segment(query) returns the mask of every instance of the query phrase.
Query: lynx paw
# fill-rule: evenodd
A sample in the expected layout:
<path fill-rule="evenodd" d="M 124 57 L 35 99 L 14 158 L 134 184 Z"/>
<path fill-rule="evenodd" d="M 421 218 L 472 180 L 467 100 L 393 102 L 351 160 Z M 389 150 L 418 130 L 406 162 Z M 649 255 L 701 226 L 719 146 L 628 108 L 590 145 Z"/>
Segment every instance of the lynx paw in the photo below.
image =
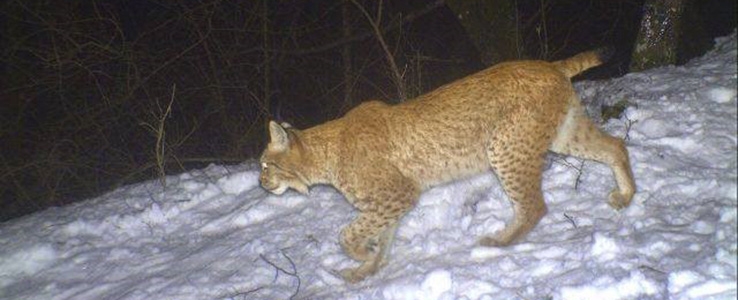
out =
<path fill-rule="evenodd" d="M 345 253 L 351 258 L 358 261 L 362 262 L 369 261 L 375 259 L 379 250 L 378 244 L 374 241 L 370 239 L 364 243 L 356 246 L 352 246 L 344 243 L 342 245 Z"/>
<path fill-rule="evenodd" d="M 511 243 L 510 242 L 506 242 L 502 239 L 501 239 L 496 236 L 494 237 L 484 237 L 479 240 L 479 245 L 487 247 L 502 247 L 507 246 Z"/>
<path fill-rule="evenodd" d="M 370 276 L 375 274 L 379 269 L 383 267 L 388 263 L 383 259 L 380 261 L 375 260 L 362 263 L 359 267 L 355 268 L 347 268 L 342 270 L 338 272 L 338 275 L 346 281 L 350 283 L 356 283 L 365 279 Z"/>
<path fill-rule="evenodd" d="M 628 207 L 631 201 L 631 197 L 627 197 L 621 193 L 618 189 L 614 189 L 616 190 L 611 191 L 609 195 L 609 200 L 608 204 L 614 209 L 619 211 L 623 209 L 624 208 Z"/>
<path fill-rule="evenodd" d="M 368 276 L 372 274 L 365 274 L 364 270 L 363 269 L 362 271 L 360 267 L 358 268 L 347 268 L 339 271 L 338 273 L 345 281 L 353 284 L 363 280 Z"/>

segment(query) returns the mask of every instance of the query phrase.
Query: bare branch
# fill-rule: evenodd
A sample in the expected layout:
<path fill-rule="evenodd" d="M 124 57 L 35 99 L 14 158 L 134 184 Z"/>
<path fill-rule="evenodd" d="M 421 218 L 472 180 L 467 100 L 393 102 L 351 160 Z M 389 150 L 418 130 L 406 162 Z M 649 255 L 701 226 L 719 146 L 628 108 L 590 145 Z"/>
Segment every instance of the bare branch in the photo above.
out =
<path fill-rule="evenodd" d="M 280 267 L 266 258 L 263 254 L 260 254 L 261 259 L 276 269 L 278 273 L 275 273 L 275 280 L 277 279 L 279 272 L 289 275 L 297 279 L 297 286 L 295 291 L 290 297 L 290 299 L 294 299 L 294 298 L 298 293 L 300 289 L 301 285 L 301 279 L 297 273 L 296 265 L 294 263 L 291 258 L 284 253 L 284 250 L 279 250 L 282 255 L 289 263 L 291 265 L 292 271 L 288 271 Z"/>
<path fill-rule="evenodd" d="M 355 0 L 350 0 L 363 14 L 372 28 L 377 40 L 385 54 L 392 76 L 393 81 L 394 81 L 400 103 L 407 100 L 406 89 L 404 79 L 395 61 L 393 53 L 391 52 L 384 39 L 383 32 L 380 27 L 381 25 L 381 14 L 383 1 L 380 0 L 377 14 L 376 19 L 372 19 L 368 12 Z"/>

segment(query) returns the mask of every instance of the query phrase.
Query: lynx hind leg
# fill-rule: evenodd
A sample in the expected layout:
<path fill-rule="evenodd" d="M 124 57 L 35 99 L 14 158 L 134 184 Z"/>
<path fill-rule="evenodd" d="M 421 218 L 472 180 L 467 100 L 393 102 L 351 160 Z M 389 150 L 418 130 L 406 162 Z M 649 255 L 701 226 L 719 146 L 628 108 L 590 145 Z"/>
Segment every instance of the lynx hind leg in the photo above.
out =
<path fill-rule="evenodd" d="M 508 246 L 532 230 L 547 212 L 541 189 L 541 185 L 543 158 L 546 150 L 531 145 L 520 147 L 509 147 L 501 153 L 495 149 L 489 149 L 488 154 L 492 167 L 495 171 L 508 197 L 513 204 L 514 216 L 513 220 L 507 224 L 503 230 L 490 237 L 484 237 L 478 242 L 483 246 Z"/>
<path fill-rule="evenodd" d="M 581 106 L 577 104 L 570 108 L 563 123 L 560 127 L 557 136 L 551 146 L 550 150 L 559 153 L 597 161 L 606 164 L 611 168 L 618 186 L 609 195 L 609 205 L 617 210 L 628 207 L 636 190 L 627 150 L 622 139 L 613 137 L 605 133 L 595 126 L 585 113 Z"/>

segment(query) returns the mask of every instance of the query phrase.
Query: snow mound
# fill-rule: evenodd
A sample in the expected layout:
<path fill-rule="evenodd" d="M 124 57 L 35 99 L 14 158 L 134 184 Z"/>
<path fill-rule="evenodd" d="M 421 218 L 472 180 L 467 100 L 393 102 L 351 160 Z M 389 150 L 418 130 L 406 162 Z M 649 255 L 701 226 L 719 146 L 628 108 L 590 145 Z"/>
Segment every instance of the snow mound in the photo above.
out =
<path fill-rule="evenodd" d="M 156 180 L 124 187 L 97 198 L 48 210 L 0 224 L 0 299 L 601 299 L 735 299 L 737 274 L 737 118 L 736 34 L 718 39 L 715 50 L 682 66 L 659 68 L 606 81 L 576 83 L 584 101 L 611 104 L 624 100 L 638 105 L 629 107 L 621 119 L 606 122 L 603 129 L 627 140 L 638 189 L 631 207 L 616 213 L 606 203 L 607 194 L 615 185 L 607 166 L 568 158 L 554 158 L 544 175 L 543 186 L 550 212 L 521 243 L 505 248 L 477 247 L 477 239 L 501 229 L 512 217 L 511 207 L 492 173 L 430 189 L 422 195 L 419 205 L 401 221 L 389 264 L 368 280 L 351 286 L 336 276 L 336 270 L 357 265 L 341 252 L 337 233 L 356 213 L 332 187 L 313 187 L 308 197 L 290 191 L 282 196 L 271 195 L 258 186 L 259 166 L 253 161 L 235 166 L 212 166 L 167 178 L 166 189 Z"/>

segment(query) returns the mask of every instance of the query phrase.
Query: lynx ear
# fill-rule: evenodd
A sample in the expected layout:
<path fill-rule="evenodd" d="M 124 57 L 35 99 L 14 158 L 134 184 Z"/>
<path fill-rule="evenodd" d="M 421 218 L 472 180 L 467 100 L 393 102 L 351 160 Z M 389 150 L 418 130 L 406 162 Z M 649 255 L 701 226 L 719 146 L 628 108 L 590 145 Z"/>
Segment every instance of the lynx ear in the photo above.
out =
<path fill-rule="evenodd" d="M 274 121 L 270 121 L 269 124 L 270 140 L 269 147 L 273 147 L 274 150 L 283 151 L 289 149 L 289 138 L 288 134 L 283 127 Z"/>

